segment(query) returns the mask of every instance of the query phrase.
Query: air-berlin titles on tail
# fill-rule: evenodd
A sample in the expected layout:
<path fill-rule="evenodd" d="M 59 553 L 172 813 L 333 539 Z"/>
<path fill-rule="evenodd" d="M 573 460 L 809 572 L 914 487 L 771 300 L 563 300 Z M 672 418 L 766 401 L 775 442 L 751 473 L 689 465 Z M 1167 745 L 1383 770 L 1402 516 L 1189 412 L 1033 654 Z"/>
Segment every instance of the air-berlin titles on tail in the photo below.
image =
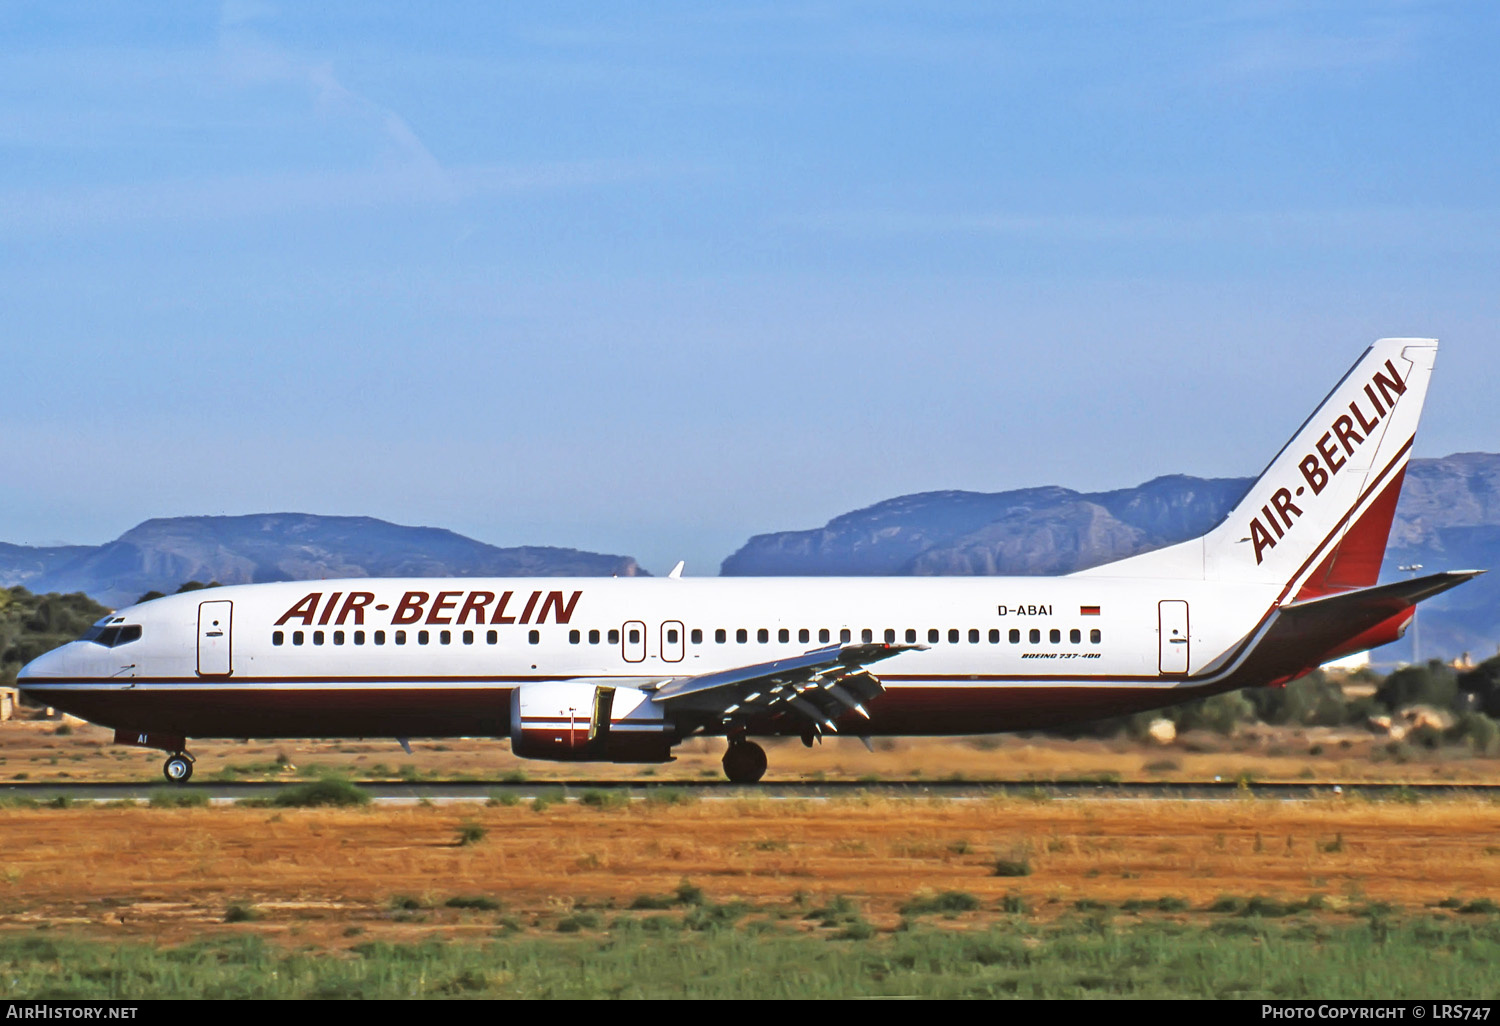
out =
<path fill-rule="evenodd" d="M 1301 459 L 1298 466 L 1307 485 L 1296 486 L 1295 494 L 1301 496 L 1310 487 L 1314 496 L 1321 494 L 1332 476 L 1342 469 L 1356 448 L 1366 441 L 1379 423 L 1394 407 L 1406 390 L 1406 385 L 1390 360 L 1385 360 L 1385 372 L 1377 371 L 1362 390 L 1374 414 L 1368 418 L 1358 399 L 1348 404 L 1349 413 L 1339 415 L 1315 443 L 1314 450 Z M 1293 501 L 1293 492 L 1282 486 L 1274 492 L 1269 503 L 1260 508 L 1260 515 L 1251 520 L 1250 530 L 1257 566 L 1262 562 L 1264 551 L 1274 547 L 1303 512 Z"/>
<path fill-rule="evenodd" d="M 562 591 L 531 591 L 517 616 L 513 602 L 514 592 L 469 591 L 455 590 L 432 593 L 421 591 L 406 591 L 391 613 L 389 625 L 462 625 L 468 623 L 479 625 L 540 624 L 547 622 L 549 613 L 556 624 L 569 624 L 582 592 L 574 591 L 566 599 Z M 349 625 L 364 626 L 367 606 L 378 612 L 391 611 L 390 603 L 376 603 L 375 592 L 356 592 L 308 593 L 275 621 L 277 627 L 295 620 L 305 626 Z"/>

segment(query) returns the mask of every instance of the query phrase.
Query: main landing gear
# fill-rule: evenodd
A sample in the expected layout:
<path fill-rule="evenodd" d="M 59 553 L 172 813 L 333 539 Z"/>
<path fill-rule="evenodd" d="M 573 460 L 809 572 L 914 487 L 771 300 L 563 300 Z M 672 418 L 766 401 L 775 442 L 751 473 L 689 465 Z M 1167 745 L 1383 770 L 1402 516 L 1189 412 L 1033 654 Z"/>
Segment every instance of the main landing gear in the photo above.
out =
<path fill-rule="evenodd" d="M 769 764 L 764 749 L 754 742 L 742 739 L 731 740 L 722 761 L 725 774 L 731 782 L 745 784 L 758 782 L 763 776 Z"/>
<path fill-rule="evenodd" d="M 163 772 L 168 782 L 174 784 L 184 784 L 192 777 L 194 760 L 187 752 L 180 752 L 170 755 L 164 763 Z"/>

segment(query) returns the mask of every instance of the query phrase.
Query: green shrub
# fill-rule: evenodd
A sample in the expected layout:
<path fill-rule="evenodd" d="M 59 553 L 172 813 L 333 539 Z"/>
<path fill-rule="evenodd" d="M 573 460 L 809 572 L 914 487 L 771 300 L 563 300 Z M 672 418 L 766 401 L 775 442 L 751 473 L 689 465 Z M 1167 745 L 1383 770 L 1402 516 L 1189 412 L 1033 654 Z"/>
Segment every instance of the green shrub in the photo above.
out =
<path fill-rule="evenodd" d="M 475 844 L 483 840 L 486 835 L 486 828 L 481 824 L 472 820 L 466 820 L 459 825 L 457 835 L 457 845 L 464 846 Z"/>
<path fill-rule="evenodd" d="M 154 808 L 181 808 L 204 807 L 209 804 L 209 796 L 205 792 L 198 790 L 167 788 L 160 788 L 152 791 L 149 800 L 150 806 Z"/>
<path fill-rule="evenodd" d="M 1004 877 L 1018 877 L 1027 876 L 1032 873 L 1032 866 L 1029 859 L 1025 857 L 1015 857 L 1011 858 L 1000 858 L 995 862 L 993 871 L 995 876 Z"/>
<path fill-rule="evenodd" d="M 1469 711 L 1462 713 L 1449 733 L 1454 740 L 1461 740 L 1467 743 L 1476 754 L 1486 756 L 1500 755 L 1500 726 L 1491 718 L 1481 713 Z"/>
<path fill-rule="evenodd" d="M 1457 675 L 1452 669 L 1439 661 L 1433 661 L 1424 665 L 1403 667 L 1388 675 L 1377 689 L 1375 699 L 1393 713 L 1413 705 L 1425 705 L 1447 710 L 1454 708 L 1459 692 Z"/>
<path fill-rule="evenodd" d="M 1207 907 L 1207 911 L 1217 913 L 1241 913 L 1245 910 L 1246 902 L 1242 899 L 1235 896 L 1225 894 L 1218 897 Z"/>
<path fill-rule="evenodd" d="M 366 805 L 370 800 L 368 793 L 343 778 L 326 776 L 318 780 L 282 789 L 271 799 L 277 807 L 347 807 Z"/>
<path fill-rule="evenodd" d="M 633 910 L 660 910 L 669 909 L 678 904 L 676 897 L 672 895 L 661 895 L 639 894 L 630 903 L 629 908 Z"/>
<path fill-rule="evenodd" d="M 446 906 L 451 908 L 490 911 L 498 910 L 502 907 L 500 902 L 487 896 L 480 895 L 472 896 L 457 896 L 451 897 L 445 902 Z"/>
<path fill-rule="evenodd" d="M 630 800 L 629 792 L 622 790 L 607 791 L 598 789 L 592 789 L 584 792 L 580 799 L 582 805 L 604 809 L 615 809 L 628 807 Z"/>
<path fill-rule="evenodd" d="M 248 922 L 258 920 L 260 915 L 253 905 L 237 903 L 228 906 L 225 913 L 224 922 L 229 923 Z"/>
<path fill-rule="evenodd" d="M 949 891 L 939 894 L 919 894 L 900 907 L 901 914 L 911 916 L 935 913 L 955 913 L 971 911 L 980 907 L 980 900 L 972 894 L 959 891 Z"/>

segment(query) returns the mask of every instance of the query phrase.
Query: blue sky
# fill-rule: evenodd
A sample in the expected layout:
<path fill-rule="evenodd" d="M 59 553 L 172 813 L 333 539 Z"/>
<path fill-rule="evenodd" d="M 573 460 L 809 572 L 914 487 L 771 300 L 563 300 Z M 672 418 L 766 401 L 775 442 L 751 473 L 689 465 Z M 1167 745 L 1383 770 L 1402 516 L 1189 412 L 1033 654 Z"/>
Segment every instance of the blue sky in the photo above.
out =
<path fill-rule="evenodd" d="M 149 516 L 298 510 L 448 527 L 493 544 L 553 544 L 632 554 L 657 573 L 680 557 L 704 574 L 754 532 L 808 527 L 883 498 L 919 490 L 1129 486 L 1164 473 L 1255 474 L 1370 340 L 1396 334 L 1445 340 L 1416 455 L 1497 449 L 1493 398 L 1500 375 L 1500 127 L 1499 8 L 1481 3 L 747 3 L 730 8 L 656 1 L 601 4 L 5 4 L 0 11 L 0 370 L 9 386 L 0 416 L 0 541 L 102 543 Z"/>

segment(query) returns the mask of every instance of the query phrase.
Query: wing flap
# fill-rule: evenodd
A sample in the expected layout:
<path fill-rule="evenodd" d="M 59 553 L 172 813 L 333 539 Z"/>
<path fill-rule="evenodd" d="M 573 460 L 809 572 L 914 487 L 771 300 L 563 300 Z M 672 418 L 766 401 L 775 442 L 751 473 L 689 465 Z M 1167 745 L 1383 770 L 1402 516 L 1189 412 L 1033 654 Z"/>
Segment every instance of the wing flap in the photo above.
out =
<path fill-rule="evenodd" d="M 927 647 L 918 645 L 863 644 L 829 646 L 795 656 L 667 682 L 657 688 L 651 700 L 672 716 L 685 715 L 727 724 L 760 716 L 790 713 L 806 721 L 815 732 L 837 732 L 837 720 L 851 712 L 869 718 L 865 706 L 885 690 L 877 677 L 864 666 L 908 651 Z"/>

